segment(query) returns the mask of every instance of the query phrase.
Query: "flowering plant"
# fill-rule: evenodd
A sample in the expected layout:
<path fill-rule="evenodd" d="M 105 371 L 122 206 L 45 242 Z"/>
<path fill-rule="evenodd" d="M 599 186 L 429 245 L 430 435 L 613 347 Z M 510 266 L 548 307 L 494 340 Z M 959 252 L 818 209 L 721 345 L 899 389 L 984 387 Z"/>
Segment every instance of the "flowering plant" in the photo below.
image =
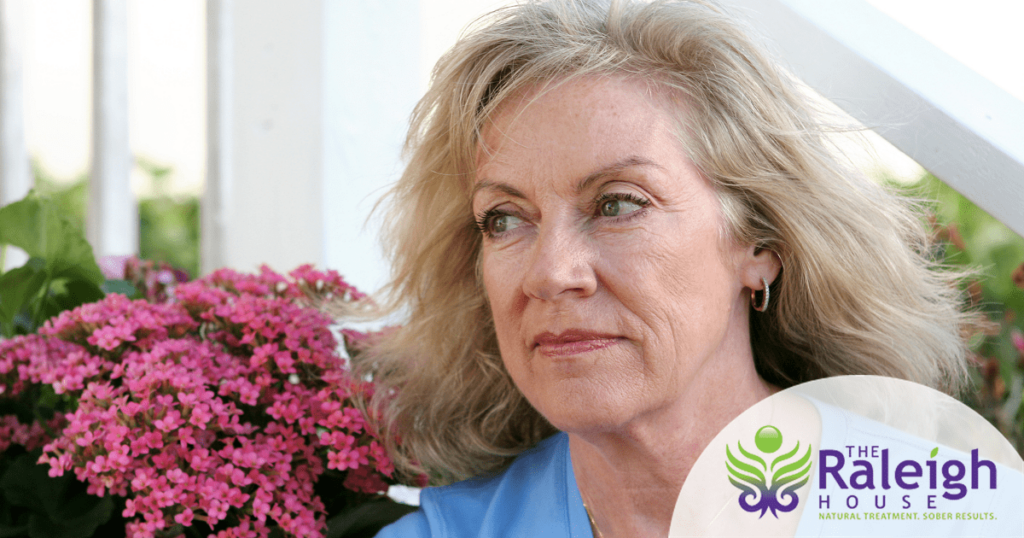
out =
<path fill-rule="evenodd" d="M 972 337 L 972 358 L 975 368 L 972 374 L 976 390 L 965 395 L 965 402 L 999 429 L 1020 454 L 1024 457 L 1024 239 L 961 195 L 929 174 L 920 179 L 913 194 L 935 200 L 931 225 L 936 238 L 940 240 L 943 262 L 975 273 L 978 277 L 966 282 L 966 291 L 972 306 L 990 322 L 983 332 Z"/>
<path fill-rule="evenodd" d="M 0 342 L 0 505 L 42 507 L 30 514 L 0 510 L 0 535 L 90 535 L 113 514 L 122 516 L 128 536 L 216 535 L 221 536 L 323 536 L 328 526 L 327 518 L 368 502 L 380 503 L 389 485 L 396 483 L 394 469 L 359 402 L 372 395 L 373 384 L 350 376 L 346 354 L 357 352 L 369 336 L 352 330 L 337 331 L 318 307 L 327 300 L 357 308 L 365 297 L 333 271 L 320 272 L 303 265 L 285 277 L 264 267 L 258 275 L 247 275 L 224 269 L 192 283 L 149 277 L 166 269 L 129 260 L 123 284 L 147 299 L 132 300 L 118 292 L 66 311 L 44 323 L 37 331 Z M 68 478 L 85 485 L 86 495 L 71 497 Z M 398 516 L 407 509 L 390 507 L 384 511 Z"/>

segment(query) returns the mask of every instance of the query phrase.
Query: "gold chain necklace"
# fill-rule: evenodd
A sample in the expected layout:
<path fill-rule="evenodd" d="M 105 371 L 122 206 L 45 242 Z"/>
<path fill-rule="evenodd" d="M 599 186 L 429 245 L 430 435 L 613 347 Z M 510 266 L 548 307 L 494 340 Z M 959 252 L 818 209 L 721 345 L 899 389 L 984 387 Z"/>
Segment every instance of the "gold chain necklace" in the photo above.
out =
<path fill-rule="evenodd" d="M 590 523 L 592 527 L 592 531 L 595 537 L 596 538 L 603 538 L 603 535 L 600 530 L 595 520 L 591 511 L 585 502 L 582 503 L 588 516 Z"/>

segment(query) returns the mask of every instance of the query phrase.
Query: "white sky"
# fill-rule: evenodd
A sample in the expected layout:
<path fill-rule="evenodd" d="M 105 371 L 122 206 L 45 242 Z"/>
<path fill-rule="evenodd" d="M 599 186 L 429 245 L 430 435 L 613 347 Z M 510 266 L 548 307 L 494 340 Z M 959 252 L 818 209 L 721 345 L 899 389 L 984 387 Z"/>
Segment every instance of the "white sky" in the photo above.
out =
<path fill-rule="evenodd" d="M 174 168 L 173 190 L 197 192 L 201 189 L 204 166 L 205 35 L 204 0 L 130 0 L 129 5 L 129 93 L 130 143 L 134 154 Z M 25 31 L 24 36 L 25 129 L 29 151 L 46 170 L 60 178 L 71 179 L 87 170 L 89 157 L 90 107 L 90 3 L 79 0 L 24 0 Z M 867 1 L 1020 99 L 1024 99 L 1024 0 L 972 0 L 969 5 L 961 0 L 871 0 Z M 461 28 L 479 14 L 506 2 L 495 0 L 421 0 L 422 37 L 421 66 L 423 81 L 436 59 L 454 41 Z M 882 142 L 876 150 L 883 166 L 904 177 L 916 175 L 920 169 Z M 145 188 L 138 173 L 134 178 L 137 192 Z"/>

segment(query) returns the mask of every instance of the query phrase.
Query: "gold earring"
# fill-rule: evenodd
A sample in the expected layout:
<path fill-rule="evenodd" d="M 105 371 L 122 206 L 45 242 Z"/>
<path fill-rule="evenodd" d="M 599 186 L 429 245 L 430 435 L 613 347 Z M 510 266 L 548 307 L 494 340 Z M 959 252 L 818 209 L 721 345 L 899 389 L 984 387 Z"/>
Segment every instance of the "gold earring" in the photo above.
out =
<path fill-rule="evenodd" d="M 757 304 L 756 295 L 756 290 L 751 290 L 751 304 L 755 311 L 761 312 L 765 311 L 769 303 L 770 293 L 768 281 L 763 277 L 760 278 L 764 286 L 762 300 L 760 305 Z"/>

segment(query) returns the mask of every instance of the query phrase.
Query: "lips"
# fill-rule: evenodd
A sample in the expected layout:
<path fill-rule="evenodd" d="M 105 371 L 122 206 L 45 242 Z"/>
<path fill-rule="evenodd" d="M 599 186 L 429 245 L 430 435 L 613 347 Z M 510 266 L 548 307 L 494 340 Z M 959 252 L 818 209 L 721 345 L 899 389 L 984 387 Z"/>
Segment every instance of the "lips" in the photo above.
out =
<path fill-rule="evenodd" d="M 549 332 L 542 333 L 534 338 L 532 348 L 542 354 L 553 357 L 567 357 L 601 349 L 617 344 L 622 338 L 614 335 L 574 329 L 565 331 L 557 335 Z"/>

